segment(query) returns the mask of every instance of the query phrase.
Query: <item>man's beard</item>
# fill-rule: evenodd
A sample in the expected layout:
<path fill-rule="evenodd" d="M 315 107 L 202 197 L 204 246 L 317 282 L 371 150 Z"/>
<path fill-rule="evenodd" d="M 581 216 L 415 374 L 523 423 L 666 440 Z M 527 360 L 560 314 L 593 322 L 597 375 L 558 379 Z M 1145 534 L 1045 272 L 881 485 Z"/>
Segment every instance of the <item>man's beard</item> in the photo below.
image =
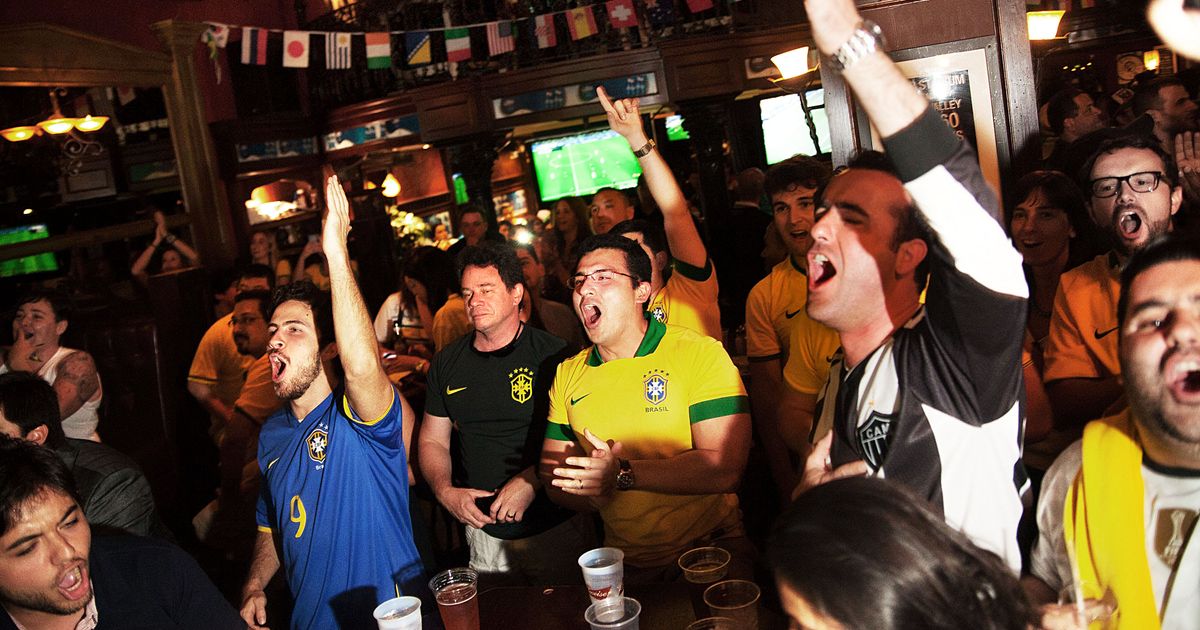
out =
<path fill-rule="evenodd" d="M 1130 407 L 1142 430 L 1152 433 L 1161 441 L 1172 443 L 1190 450 L 1193 455 L 1200 456 L 1200 435 L 1189 435 L 1168 417 L 1169 393 L 1164 383 L 1130 370 L 1123 363 L 1122 374 L 1127 383 L 1126 392 Z M 1173 411 L 1177 413 L 1185 412 L 1177 407 Z"/>
<path fill-rule="evenodd" d="M 319 354 L 316 354 L 310 364 L 298 368 L 298 372 L 286 379 L 275 384 L 276 395 L 282 400 L 294 400 L 302 396 L 317 377 L 321 374 L 322 366 Z"/>
<path fill-rule="evenodd" d="M 90 592 L 91 587 L 89 585 L 89 597 L 78 601 L 72 601 L 66 600 L 58 602 L 40 592 L 9 591 L 4 589 L 0 589 L 0 604 L 6 609 L 18 608 L 56 615 L 70 615 L 82 611 L 93 598 L 95 594 Z"/>

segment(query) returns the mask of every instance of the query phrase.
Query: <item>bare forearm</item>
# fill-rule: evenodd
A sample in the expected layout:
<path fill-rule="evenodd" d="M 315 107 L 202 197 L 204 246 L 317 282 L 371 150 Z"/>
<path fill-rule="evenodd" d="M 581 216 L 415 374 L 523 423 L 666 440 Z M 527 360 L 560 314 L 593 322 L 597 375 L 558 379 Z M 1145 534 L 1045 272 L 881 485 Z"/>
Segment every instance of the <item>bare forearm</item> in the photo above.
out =
<path fill-rule="evenodd" d="M 223 419 L 228 422 L 233 413 L 233 409 L 229 406 L 213 395 L 210 387 L 204 384 L 193 381 L 189 381 L 187 385 L 188 392 L 197 400 L 206 411 L 215 416 Z"/>
<path fill-rule="evenodd" d="M 795 486 L 795 471 L 778 429 L 778 393 L 782 383 L 778 360 L 759 363 L 751 363 L 751 375 L 748 384 L 753 423 L 767 458 L 767 462 L 773 477 L 782 488 L 788 492 Z"/>
<path fill-rule="evenodd" d="M 177 238 L 171 244 L 180 254 L 189 259 L 192 265 L 197 265 L 201 262 L 199 254 L 185 241 Z"/>
<path fill-rule="evenodd" d="M 452 486 L 451 472 L 452 466 L 449 450 L 447 446 L 439 442 L 422 438 L 419 445 L 420 455 L 418 464 L 422 474 L 435 495 Z"/>
<path fill-rule="evenodd" d="M 738 489 L 745 461 L 737 462 L 724 458 L 719 451 L 698 449 L 685 452 L 666 459 L 631 460 L 630 464 L 636 478 L 635 489 L 668 494 L 693 495 L 734 492 Z"/>
<path fill-rule="evenodd" d="M 267 532 L 259 531 L 256 537 L 253 556 L 248 576 L 243 588 L 243 600 L 250 593 L 263 590 L 281 566 L 279 560 L 272 534 Z"/>

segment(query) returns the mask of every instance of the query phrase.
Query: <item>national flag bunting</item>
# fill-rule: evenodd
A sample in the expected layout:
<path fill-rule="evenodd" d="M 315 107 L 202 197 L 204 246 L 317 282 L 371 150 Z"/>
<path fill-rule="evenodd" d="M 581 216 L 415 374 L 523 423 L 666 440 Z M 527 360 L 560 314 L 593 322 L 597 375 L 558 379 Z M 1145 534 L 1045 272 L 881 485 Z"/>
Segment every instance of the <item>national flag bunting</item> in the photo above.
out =
<path fill-rule="evenodd" d="M 609 16 L 611 23 L 614 28 L 625 28 L 637 26 L 637 19 L 632 0 L 609 0 L 606 4 L 607 12 Z"/>
<path fill-rule="evenodd" d="M 229 30 L 228 26 L 224 24 L 214 23 L 207 23 L 209 28 L 202 34 L 201 41 L 206 44 L 218 48 L 225 48 L 227 45 Z"/>
<path fill-rule="evenodd" d="M 303 31 L 284 31 L 283 60 L 282 65 L 285 67 L 304 68 L 309 66 L 310 52 L 310 33 Z"/>
<path fill-rule="evenodd" d="M 349 69 L 351 66 L 351 37 L 350 33 L 326 33 L 326 67 L 329 69 Z"/>
<path fill-rule="evenodd" d="M 651 28 L 660 29 L 670 26 L 676 21 L 674 7 L 670 0 L 644 0 L 644 4 L 646 12 L 646 16 Z"/>
<path fill-rule="evenodd" d="M 539 48 L 551 48 L 556 46 L 556 35 L 554 21 L 554 14 L 536 15 L 534 22 L 534 32 Z"/>
<path fill-rule="evenodd" d="M 687 4 L 690 12 L 697 13 L 705 11 L 713 8 L 714 4 L 712 0 L 687 0 Z"/>
<path fill-rule="evenodd" d="M 369 32 L 365 34 L 367 62 L 368 69 L 386 69 L 391 67 L 391 50 L 390 33 L 386 32 Z"/>
<path fill-rule="evenodd" d="M 586 38 L 596 34 L 598 30 L 591 6 L 586 6 L 568 10 L 567 12 L 568 26 L 572 40 L 578 40 Z"/>
<path fill-rule="evenodd" d="M 267 45 L 267 31 L 262 29 L 250 27 L 244 27 L 243 31 L 241 55 L 241 63 L 248 65 L 265 65 L 267 61 L 266 53 Z"/>
<path fill-rule="evenodd" d="M 494 56 L 514 51 L 515 39 L 513 33 L 512 22 L 508 21 L 498 21 L 487 24 L 487 33 L 489 52 L 489 56 Z"/>
<path fill-rule="evenodd" d="M 431 63 L 432 59 L 431 52 L 431 39 L 429 31 L 412 31 L 405 33 L 406 63 L 410 66 L 422 65 Z"/>
<path fill-rule="evenodd" d="M 445 41 L 448 61 L 455 62 L 461 62 L 471 59 L 471 54 L 470 37 L 468 28 L 454 28 L 445 30 Z"/>

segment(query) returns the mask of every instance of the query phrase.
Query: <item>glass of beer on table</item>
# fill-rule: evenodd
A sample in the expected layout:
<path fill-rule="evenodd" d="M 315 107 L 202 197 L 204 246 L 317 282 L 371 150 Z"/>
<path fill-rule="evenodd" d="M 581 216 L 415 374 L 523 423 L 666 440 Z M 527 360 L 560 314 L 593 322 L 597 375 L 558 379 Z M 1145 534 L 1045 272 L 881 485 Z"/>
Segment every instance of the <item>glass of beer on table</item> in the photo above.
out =
<path fill-rule="evenodd" d="M 429 586 L 435 597 L 446 630 L 480 630 L 480 620 L 477 594 L 478 580 L 477 572 L 468 568 L 454 568 L 439 573 L 429 582 Z"/>

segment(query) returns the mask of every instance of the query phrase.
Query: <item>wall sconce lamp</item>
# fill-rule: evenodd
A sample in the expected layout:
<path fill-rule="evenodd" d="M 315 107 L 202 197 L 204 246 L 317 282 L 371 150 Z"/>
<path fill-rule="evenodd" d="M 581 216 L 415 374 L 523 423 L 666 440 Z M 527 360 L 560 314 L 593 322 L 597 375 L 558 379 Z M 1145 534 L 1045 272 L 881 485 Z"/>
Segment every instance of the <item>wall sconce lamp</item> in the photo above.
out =
<path fill-rule="evenodd" d="M 771 57 L 772 62 L 780 72 L 780 78 L 771 78 L 772 83 L 785 92 L 798 95 L 808 129 L 816 151 L 820 153 L 821 147 L 816 128 L 807 100 L 806 94 L 813 81 L 819 78 L 819 55 L 807 45 Z M 815 62 L 811 61 L 814 57 L 818 58 Z"/>
<path fill-rule="evenodd" d="M 381 193 L 384 197 L 393 198 L 397 197 L 401 191 L 401 185 L 397 178 L 389 171 L 382 183 L 381 189 Z"/>
<path fill-rule="evenodd" d="M 1151 49 L 1143 53 L 1143 64 L 1145 69 L 1149 71 L 1156 71 L 1160 65 L 1160 55 L 1158 49 Z"/>
<path fill-rule="evenodd" d="M 1049 11 L 1035 11 L 1027 12 L 1027 24 L 1028 40 L 1033 41 L 1041 41 L 1065 39 L 1058 37 L 1057 33 L 1065 11 L 1061 10 L 1053 10 Z"/>

